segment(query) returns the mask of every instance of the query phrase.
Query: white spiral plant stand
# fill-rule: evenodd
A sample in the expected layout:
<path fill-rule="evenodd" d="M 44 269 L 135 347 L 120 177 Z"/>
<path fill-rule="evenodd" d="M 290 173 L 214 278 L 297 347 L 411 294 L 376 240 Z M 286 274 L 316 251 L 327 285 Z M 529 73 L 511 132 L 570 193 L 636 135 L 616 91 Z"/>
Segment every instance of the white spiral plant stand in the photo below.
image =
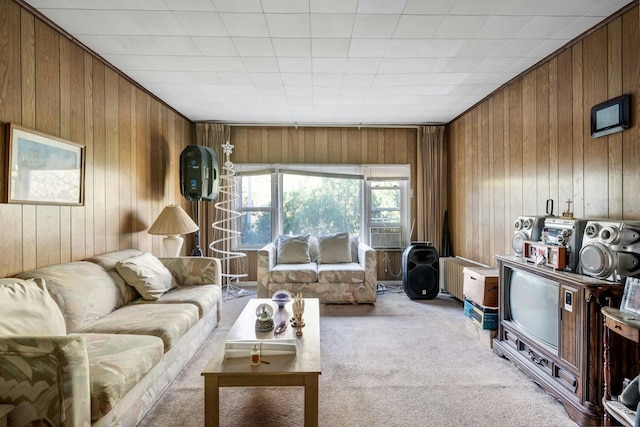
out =
<path fill-rule="evenodd" d="M 236 286 L 240 278 L 246 277 L 247 273 L 231 273 L 231 260 L 247 257 L 245 253 L 234 251 L 241 236 L 241 232 L 237 231 L 238 220 L 242 215 L 234 210 L 237 200 L 241 197 L 237 194 L 234 164 L 229 160 L 234 146 L 227 141 L 222 147 L 225 155 L 225 161 L 223 167 L 223 173 L 220 177 L 219 196 L 219 201 L 215 203 L 216 213 L 216 220 L 212 225 L 213 229 L 218 231 L 219 238 L 210 244 L 209 248 L 218 255 L 222 265 L 222 280 L 225 291 L 225 298 L 245 296 L 251 294 L 246 290 Z"/>

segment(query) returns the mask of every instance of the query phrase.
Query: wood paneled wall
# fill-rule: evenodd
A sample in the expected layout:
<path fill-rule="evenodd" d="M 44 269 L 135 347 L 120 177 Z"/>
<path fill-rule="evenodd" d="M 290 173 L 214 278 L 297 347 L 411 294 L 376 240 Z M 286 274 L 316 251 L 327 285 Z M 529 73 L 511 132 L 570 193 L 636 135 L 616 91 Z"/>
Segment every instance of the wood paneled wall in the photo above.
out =
<path fill-rule="evenodd" d="M 231 141 L 235 148 L 230 159 L 235 163 L 302 163 L 331 164 L 411 164 L 411 186 L 415 188 L 416 170 L 417 128 L 372 128 L 308 127 L 267 127 L 233 126 L 231 130 Z M 378 254 L 378 280 L 402 280 L 390 274 L 401 272 L 401 253 L 397 251 L 380 252 Z M 256 252 L 248 250 L 244 265 L 249 280 L 256 280 Z M 411 198 L 411 218 L 415 218 L 416 210 L 415 199 Z"/>
<path fill-rule="evenodd" d="M 553 199 L 556 215 L 561 215 L 568 205 L 564 202 L 571 198 L 574 215 L 579 218 L 603 218 L 640 219 L 640 14 L 636 6 L 535 68 L 520 76 L 448 125 L 450 172 L 449 211 L 454 254 L 494 265 L 494 254 L 510 254 L 514 220 L 520 215 L 545 215 L 545 200 Z M 593 105 L 622 94 L 632 94 L 632 126 L 626 131 L 595 139 L 590 136 L 590 110 Z"/>
<path fill-rule="evenodd" d="M 178 202 L 188 209 L 179 191 L 178 158 L 183 147 L 193 142 L 194 124 L 178 114 L 130 82 L 104 63 L 11 0 L 0 0 L 0 126 L 0 194 L 6 202 L 7 178 L 5 162 L 7 144 L 4 128 L 7 123 L 13 123 L 72 141 L 86 146 L 85 204 L 79 207 L 0 203 L 0 277 L 6 277 L 22 271 L 53 264 L 78 260 L 109 251 L 133 247 L 162 256 L 161 237 L 148 235 L 147 230 L 165 205 Z"/>

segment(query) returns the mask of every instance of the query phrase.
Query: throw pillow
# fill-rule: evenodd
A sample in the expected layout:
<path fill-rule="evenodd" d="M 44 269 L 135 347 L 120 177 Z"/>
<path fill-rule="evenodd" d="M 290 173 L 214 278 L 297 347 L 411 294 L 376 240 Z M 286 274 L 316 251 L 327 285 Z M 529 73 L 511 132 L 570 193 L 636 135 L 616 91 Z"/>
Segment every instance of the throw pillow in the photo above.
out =
<path fill-rule="evenodd" d="M 116 269 L 128 284 L 136 289 L 145 300 L 155 300 L 171 289 L 175 288 L 177 284 L 171 273 L 158 258 L 148 252 L 116 263 Z"/>
<path fill-rule="evenodd" d="M 309 248 L 309 235 L 286 236 L 281 235 L 276 238 L 276 254 L 277 264 L 292 264 L 309 263 L 310 261 Z"/>
<path fill-rule="evenodd" d="M 62 336 L 66 335 L 66 327 L 64 318 L 60 309 L 48 292 L 44 279 L 30 279 L 26 280 L 14 278 L 0 279 L 0 321 L 0 336 Z"/>
<path fill-rule="evenodd" d="M 318 239 L 319 245 L 319 263 L 324 264 L 347 263 L 352 262 L 352 258 L 349 241 L 349 234 L 345 232 L 343 233 L 338 233 L 320 236 Z"/>

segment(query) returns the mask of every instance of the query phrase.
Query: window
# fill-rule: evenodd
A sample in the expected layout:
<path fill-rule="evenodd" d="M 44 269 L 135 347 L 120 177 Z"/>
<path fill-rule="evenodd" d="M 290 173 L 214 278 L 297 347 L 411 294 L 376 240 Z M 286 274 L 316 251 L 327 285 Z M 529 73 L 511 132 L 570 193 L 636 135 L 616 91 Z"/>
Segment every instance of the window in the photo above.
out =
<path fill-rule="evenodd" d="M 236 164 L 241 204 L 238 209 L 242 216 L 242 247 L 247 248 L 258 248 L 273 240 L 279 234 L 291 235 L 307 233 L 315 236 L 344 231 L 356 236 L 367 243 L 372 244 L 372 230 L 389 232 L 388 227 L 393 227 L 395 241 L 386 239 L 374 242 L 377 247 L 401 247 L 403 239 L 402 234 L 407 233 L 408 213 L 407 181 L 410 171 L 408 165 L 260 165 Z"/>

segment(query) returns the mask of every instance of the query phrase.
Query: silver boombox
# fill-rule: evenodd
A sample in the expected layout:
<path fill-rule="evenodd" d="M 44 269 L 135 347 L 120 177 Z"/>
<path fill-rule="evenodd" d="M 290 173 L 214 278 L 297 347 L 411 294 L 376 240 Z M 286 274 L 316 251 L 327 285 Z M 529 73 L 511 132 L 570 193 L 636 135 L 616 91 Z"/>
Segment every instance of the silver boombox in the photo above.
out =
<path fill-rule="evenodd" d="M 579 254 L 581 247 L 584 229 L 587 221 L 582 219 L 571 219 L 559 217 L 550 217 L 545 219 L 544 226 L 541 233 L 541 242 L 547 245 L 562 246 L 566 248 L 567 255 L 566 266 L 565 270 L 573 272 L 576 272 L 579 264 Z"/>

